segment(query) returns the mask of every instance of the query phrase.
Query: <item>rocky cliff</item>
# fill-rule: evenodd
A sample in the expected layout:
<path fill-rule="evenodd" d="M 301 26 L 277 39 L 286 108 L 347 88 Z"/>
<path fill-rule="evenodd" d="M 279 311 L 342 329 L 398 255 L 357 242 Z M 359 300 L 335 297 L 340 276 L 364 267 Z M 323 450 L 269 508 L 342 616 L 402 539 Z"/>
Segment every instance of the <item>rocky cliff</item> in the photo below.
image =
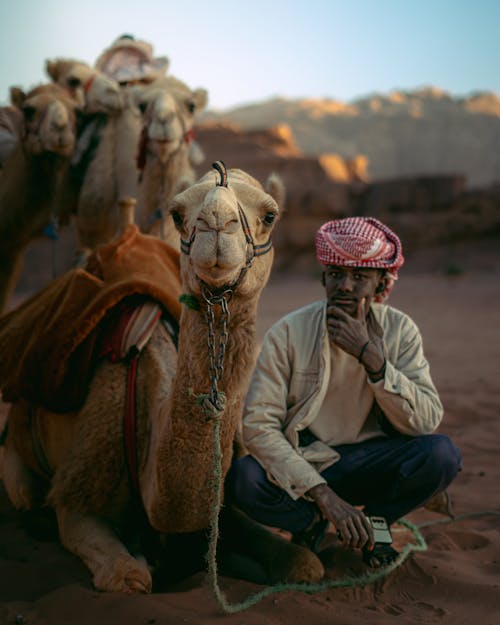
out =
<path fill-rule="evenodd" d="M 435 88 L 427 88 L 408 92 L 396 91 L 386 95 L 373 95 L 347 104 L 331 100 L 288 100 L 279 98 L 222 112 L 207 112 L 202 119 L 206 121 L 231 121 L 246 129 L 263 129 L 286 123 L 292 131 L 299 149 L 306 155 L 318 156 L 324 153 L 335 153 L 348 160 L 360 154 L 365 155 L 369 163 L 369 173 L 373 179 L 443 174 L 463 174 L 469 187 L 480 187 L 500 182 L 500 97 L 491 93 L 477 93 L 461 99 Z"/>

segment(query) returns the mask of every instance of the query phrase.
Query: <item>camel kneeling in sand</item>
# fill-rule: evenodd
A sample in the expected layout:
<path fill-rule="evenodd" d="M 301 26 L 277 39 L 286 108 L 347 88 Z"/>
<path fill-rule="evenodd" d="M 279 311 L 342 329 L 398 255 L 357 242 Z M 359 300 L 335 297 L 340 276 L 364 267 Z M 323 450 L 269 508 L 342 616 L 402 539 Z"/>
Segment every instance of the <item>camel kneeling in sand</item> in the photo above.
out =
<path fill-rule="evenodd" d="M 240 170 L 225 171 L 210 172 L 174 199 L 169 208 L 182 240 L 180 263 L 183 299 L 178 338 L 178 351 L 172 336 L 159 323 L 138 359 L 136 391 L 136 469 L 125 461 L 130 451 L 124 451 L 123 416 L 126 408 L 127 362 L 98 362 L 84 405 L 77 413 L 57 414 L 19 402 L 11 407 L 3 477 L 9 497 L 17 508 L 31 508 L 39 498 L 29 426 L 37 423 L 37 439 L 53 475 L 47 498 L 56 510 L 61 540 L 67 549 L 80 557 L 91 571 L 96 589 L 129 593 L 151 591 L 152 577 L 145 561 L 134 557 L 125 544 L 124 532 L 136 506 L 134 476 L 147 519 L 153 528 L 164 535 L 176 535 L 208 529 L 213 503 L 214 416 L 219 417 L 223 478 L 229 469 L 248 378 L 253 367 L 256 344 L 255 318 L 258 300 L 270 274 L 273 256 L 270 235 L 278 216 L 282 187 L 277 177 L 269 177 L 265 190 L 257 181 Z M 317 581 L 325 574 L 322 564 L 313 553 L 271 533 L 228 506 L 226 524 L 233 524 L 226 545 L 259 561 L 270 581 Z M 162 250 L 166 244 L 156 238 L 140 234 L 135 226 L 129 227 L 123 250 L 135 236 Z M 167 567 L 175 568 L 180 565 L 163 554 Z M 221 362 L 216 353 L 223 342 L 225 353 Z"/>

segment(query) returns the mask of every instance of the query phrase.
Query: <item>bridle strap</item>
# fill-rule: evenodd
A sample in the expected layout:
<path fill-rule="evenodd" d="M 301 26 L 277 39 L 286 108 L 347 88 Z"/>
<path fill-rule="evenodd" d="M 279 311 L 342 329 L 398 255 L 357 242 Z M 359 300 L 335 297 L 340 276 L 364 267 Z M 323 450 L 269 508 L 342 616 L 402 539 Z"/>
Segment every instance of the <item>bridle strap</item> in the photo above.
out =
<path fill-rule="evenodd" d="M 271 237 L 263 244 L 256 245 L 253 240 L 246 216 L 240 204 L 238 202 L 238 210 L 240 219 L 246 242 L 250 247 L 250 254 L 252 259 L 255 257 L 263 255 L 270 251 L 272 247 L 272 239 Z M 189 240 L 181 239 L 180 242 L 181 246 L 181 250 L 184 254 L 189 255 L 191 247 L 196 235 L 196 227 L 193 227 Z"/>
<path fill-rule="evenodd" d="M 271 250 L 272 246 L 272 240 L 270 236 L 268 240 L 265 244 L 255 245 L 253 246 L 254 256 L 260 256 L 265 254 Z"/>
<path fill-rule="evenodd" d="M 188 144 L 195 139 L 195 132 L 193 128 L 191 128 L 191 129 L 185 132 L 184 135 L 184 141 Z"/>
<path fill-rule="evenodd" d="M 212 167 L 219 173 L 220 177 L 219 182 L 216 182 L 216 186 L 222 186 L 228 188 L 227 173 L 227 169 L 225 164 L 221 159 L 212 163 Z"/>
<path fill-rule="evenodd" d="M 180 240 L 181 250 L 184 254 L 189 255 L 190 253 L 191 246 L 194 240 L 196 231 L 196 227 L 193 227 L 189 240 L 187 241 L 181 238 Z"/>
<path fill-rule="evenodd" d="M 92 74 L 84 83 L 82 87 L 85 95 L 88 93 L 93 82 L 96 77 L 96 74 Z"/>
<path fill-rule="evenodd" d="M 263 255 L 270 251 L 272 247 L 272 240 L 270 236 L 266 243 L 258 245 L 255 244 L 252 236 L 246 214 L 238 201 L 238 208 L 239 218 L 248 248 L 247 259 L 247 267 L 251 265 L 255 257 Z M 227 175 L 227 169 L 224 162 L 220 160 L 212 163 L 212 167 L 220 174 L 220 179 L 215 186 L 222 186 L 228 188 Z M 181 239 L 181 251 L 188 256 L 196 234 L 196 227 L 194 226 L 191 232 L 189 240 Z"/>

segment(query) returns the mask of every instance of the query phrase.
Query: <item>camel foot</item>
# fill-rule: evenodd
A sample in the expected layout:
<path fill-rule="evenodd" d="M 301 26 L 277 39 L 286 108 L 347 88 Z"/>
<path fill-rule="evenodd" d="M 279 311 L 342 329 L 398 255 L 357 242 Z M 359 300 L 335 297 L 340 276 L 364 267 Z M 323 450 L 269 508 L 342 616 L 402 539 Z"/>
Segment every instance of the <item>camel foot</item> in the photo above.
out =
<path fill-rule="evenodd" d="M 122 557 L 109 562 L 102 567 L 95 574 L 93 579 L 94 585 L 97 590 L 108 592 L 118 592 L 127 594 L 150 593 L 152 586 L 152 580 L 151 575 L 146 564 L 131 557 Z"/>
<path fill-rule="evenodd" d="M 266 558 L 264 562 L 240 553 L 230 552 L 222 554 L 220 565 L 220 570 L 223 575 L 240 579 L 263 585 L 287 582 L 292 583 L 318 583 L 324 577 L 324 568 L 318 557 L 309 550 L 292 545 L 289 553 L 285 548 L 274 557 Z"/>
<path fill-rule="evenodd" d="M 221 550 L 228 554 L 233 553 L 253 561 L 263 571 L 268 583 L 276 583 L 286 581 L 296 583 L 315 583 L 320 581 L 325 573 L 323 565 L 316 554 L 303 546 L 293 543 L 250 518 L 236 507 L 231 506 L 226 508 L 222 517 L 221 528 Z M 259 570 L 252 567 L 255 572 Z M 246 570 L 251 570 L 247 565 Z M 238 561 L 233 558 L 233 562 Z"/>
<path fill-rule="evenodd" d="M 324 567 L 318 556 L 308 549 L 304 547 L 285 541 L 278 546 L 277 542 L 274 552 L 274 556 L 265 568 L 272 584 L 282 581 L 286 581 L 292 583 L 317 583 L 323 579 L 325 572 Z"/>

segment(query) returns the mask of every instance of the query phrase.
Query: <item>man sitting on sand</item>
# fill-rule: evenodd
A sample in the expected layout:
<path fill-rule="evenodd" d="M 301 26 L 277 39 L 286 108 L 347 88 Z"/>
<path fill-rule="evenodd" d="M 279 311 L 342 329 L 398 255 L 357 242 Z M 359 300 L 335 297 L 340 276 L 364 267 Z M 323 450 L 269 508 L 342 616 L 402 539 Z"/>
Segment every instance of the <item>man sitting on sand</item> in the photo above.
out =
<path fill-rule="evenodd" d="M 244 410 L 243 437 L 251 455 L 235 460 L 227 479 L 228 497 L 247 514 L 261 523 L 291 531 L 293 541 L 317 551 L 330 522 L 346 547 L 362 549 L 364 562 L 375 567 L 390 563 L 399 555 L 391 545 L 390 532 L 374 533 L 373 526 L 390 525 L 446 488 L 461 468 L 461 454 L 448 437 L 434 433 L 443 418 L 443 407 L 431 378 L 417 325 L 404 313 L 383 303 L 393 286 L 404 260 L 400 240 L 389 228 L 375 218 L 353 217 L 327 222 L 316 233 L 316 255 L 322 266 L 326 298 L 286 315 L 268 331 L 252 379 Z"/>

